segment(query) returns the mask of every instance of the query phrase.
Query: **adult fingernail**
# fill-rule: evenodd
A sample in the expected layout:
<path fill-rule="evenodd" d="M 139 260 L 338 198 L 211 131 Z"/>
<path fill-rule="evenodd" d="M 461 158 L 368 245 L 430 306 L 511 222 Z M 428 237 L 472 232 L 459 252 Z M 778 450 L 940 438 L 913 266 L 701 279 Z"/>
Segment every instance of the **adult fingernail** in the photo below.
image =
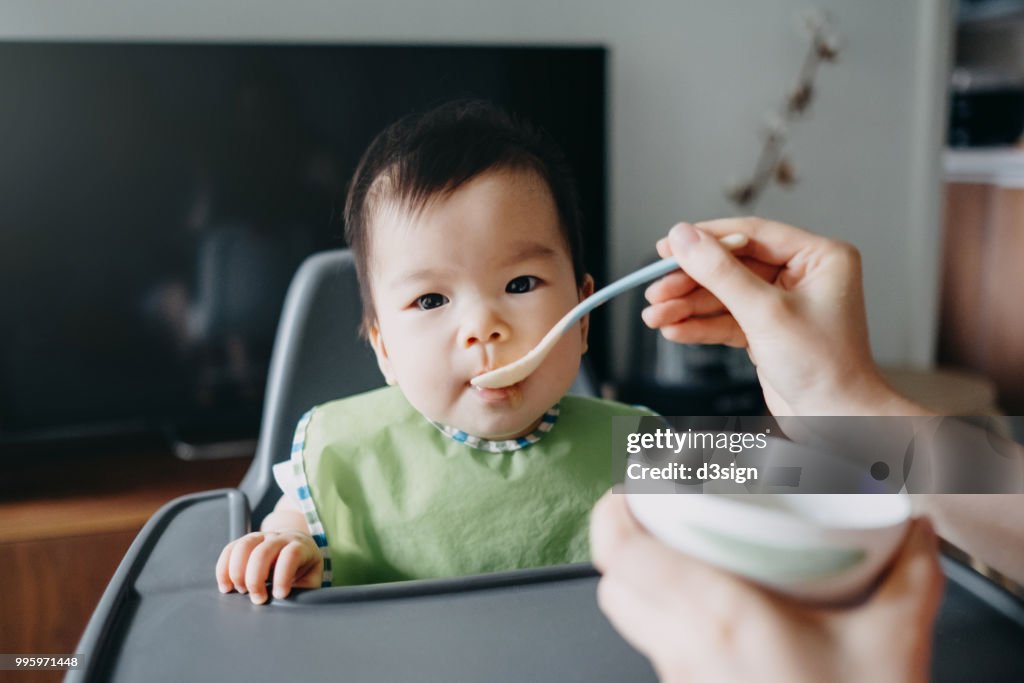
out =
<path fill-rule="evenodd" d="M 281 589 L 273 589 L 273 595 L 275 599 L 283 599 L 288 596 L 285 591 Z"/>
<path fill-rule="evenodd" d="M 254 593 L 250 595 L 251 603 L 258 605 L 264 603 L 266 600 L 266 596 L 258 596 Z"/>
<path fill-rule="evenodd" d="M 673 227 L 670 233 L 670 238 L 674 245 L 682 247 L 691 245 L 699 241 L 700 237 L 695 228 L 691 225 L 687 223 L 679 223 Z"/>
<path fill-rule="evenodd" d="M 227 593 L 230 591 L 230 587 L 223 584 L 218 584 L 218 590 L 222 593 Z"/>
<path fill-rule="evenodd" d="M 666 298 L 662 292 L 663 287 L 660 280 L 646 287 L 643 294 L 645 300 L 650 304 L 658 303 Z"/>
<path fill-rule="evenodd" d="M 653 315 L 652 311 L 652 307 L 648 306 L 641 310 L 641 318 L 643 322 L 649 326 L 651 325 L 649 318 L 650 315 Z"/>

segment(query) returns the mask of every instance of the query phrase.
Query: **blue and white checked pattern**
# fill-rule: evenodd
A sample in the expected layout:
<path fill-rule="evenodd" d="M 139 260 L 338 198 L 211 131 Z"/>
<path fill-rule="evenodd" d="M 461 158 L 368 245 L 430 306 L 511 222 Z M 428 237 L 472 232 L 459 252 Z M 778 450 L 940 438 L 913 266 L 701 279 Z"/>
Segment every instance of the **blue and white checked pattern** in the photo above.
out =
<path fill-rule="evenodd" d="M 304 515 L 323 559 L 323 570 L 322 587 L 330 587 L 332 582 L 332 574 L 331 561 L 325 531 L 314 504 L 306 477 L 302 454 L 304 449 L 306 429 L 313 413 L 313 408 L 302 416 L 297 425 L 293 439 L 291 450 L 291 459 L 294 479 L 298 484 L 297 490 L 300 509 Z"/>
<path fill-rule="evenodd" d="M 560 412 L 560 404 L 556 404 L 545 413 L 536 429 L 528 435 L 514 439 L 496 441 L 484 439 L 435 421 L 430 422 L 443 433 L 456 441 L 481 450 L 495 453 L 517 451 L 539 441 L 556 423 Z"/>

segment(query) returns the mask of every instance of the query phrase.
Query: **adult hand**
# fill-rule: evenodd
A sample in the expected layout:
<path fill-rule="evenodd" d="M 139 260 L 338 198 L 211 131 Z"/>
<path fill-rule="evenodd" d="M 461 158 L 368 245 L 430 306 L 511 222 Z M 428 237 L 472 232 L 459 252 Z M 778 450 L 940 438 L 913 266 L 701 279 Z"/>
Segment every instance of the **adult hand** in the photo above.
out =
<path fill-rule="evenodd" d="M 648 326 L 659 330 L 667 339 L 683 343 L 721 344 L 746 348 L 755 365 L 769 410 L 776 415 L 915 414 L 921 410 L 889 389 L 871 358 L 862 290 L 860 255 L 852 245 L 818 236 L 788 225 L 756 218 L 731 218 L 695 224 L 678 223 L 657 245 L 662 257 L 674 256 L 682 269 L 652 284 L 645 293 L 650 305 L 641 315 Z M 748 236 L 749 244 L 731 254 L 716 238 L 738 232 Z"/>
<path fill-rule="evenodd" d="M 596 505 L 591 522 L 591 542 L 594 564 L 604 573 L 598 587 L 598 604 L 626 640 L 650 659 L 661 681 L 901 681 L 927 681 L 933 624 L 938 608 L 944 579 L 938 562 L 936 538 L 928 521 L 916 519 L 891 570 L 867 602 L 852 608 L 814 608 L 794 602 L 670 549 L 647 533 L 629 513 L 624 495 L 609 493 Z"/>

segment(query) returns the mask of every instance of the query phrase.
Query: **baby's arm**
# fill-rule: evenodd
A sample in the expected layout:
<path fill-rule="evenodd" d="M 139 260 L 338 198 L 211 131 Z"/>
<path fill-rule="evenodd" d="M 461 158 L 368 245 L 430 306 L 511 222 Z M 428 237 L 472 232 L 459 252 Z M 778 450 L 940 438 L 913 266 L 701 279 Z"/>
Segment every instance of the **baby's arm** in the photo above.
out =
<path fill-rule="evenodd" d="M 268 600 L 266 583 L 273 569 L 273 595 L 280 600 L 288 595 L 292 587 L 317 588 L 321 586 L 323 573 L 323 560 L 319 549 L 311 536 L 304 516 L 284 495 L 261 525 L 261 531 L 250 533 L 226 545 L 216 564 L 216 578 L 220 592 L 227 593 L 233 589 L 241 593 L 249 592 L 253 604 L 262 604 Z"/>

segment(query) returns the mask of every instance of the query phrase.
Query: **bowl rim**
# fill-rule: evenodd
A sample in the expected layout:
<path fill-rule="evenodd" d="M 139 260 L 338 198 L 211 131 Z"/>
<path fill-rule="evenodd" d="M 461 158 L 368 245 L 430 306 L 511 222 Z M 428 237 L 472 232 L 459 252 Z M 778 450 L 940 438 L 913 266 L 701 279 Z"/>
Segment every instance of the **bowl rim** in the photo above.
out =
<path fill-rule="evenodd" d="M 895 493 L 849 494 L 797 494 L 647 493 L 627 493 L 629 504 L 635 515 L 639 517 L 651 512 L 651 507 L 660 507 L 657 513 L 670 515 L 683 523 L 690 518 L 703 526 L 722 527 L 748 529 L 753 533 L 766 528 L 787 529 L 794 533 L 817 531 L 846 532 L 867 532 L 889 529 L 906 524 L 913 514 L 910 498 L 905 492 Z M 827 496 L 833 502 L 840 496 L 847 500 L 854 496 L 871 496 L 875 502 L 885 501 L 892 504 L 887 515 L 868 520 L 860 521 L 853 518 L 839 522 L 799 514 L 784 508 L 749 504 L 741 501 L 749 496 L 764 497 L 801 497 L 806 501 L 808 497 L 820 499 Z M 657 506 L 642 502 L 652 496 L 658 499 L 669 499 L 673 496 L 688 496 L 689 504 L 676 506 L 670 510 L 667 503 Z M 638 516 L 635 505 L 645 509 Z M 730 520 L 724 524 L 718 523 L 724 519 Z"/>

